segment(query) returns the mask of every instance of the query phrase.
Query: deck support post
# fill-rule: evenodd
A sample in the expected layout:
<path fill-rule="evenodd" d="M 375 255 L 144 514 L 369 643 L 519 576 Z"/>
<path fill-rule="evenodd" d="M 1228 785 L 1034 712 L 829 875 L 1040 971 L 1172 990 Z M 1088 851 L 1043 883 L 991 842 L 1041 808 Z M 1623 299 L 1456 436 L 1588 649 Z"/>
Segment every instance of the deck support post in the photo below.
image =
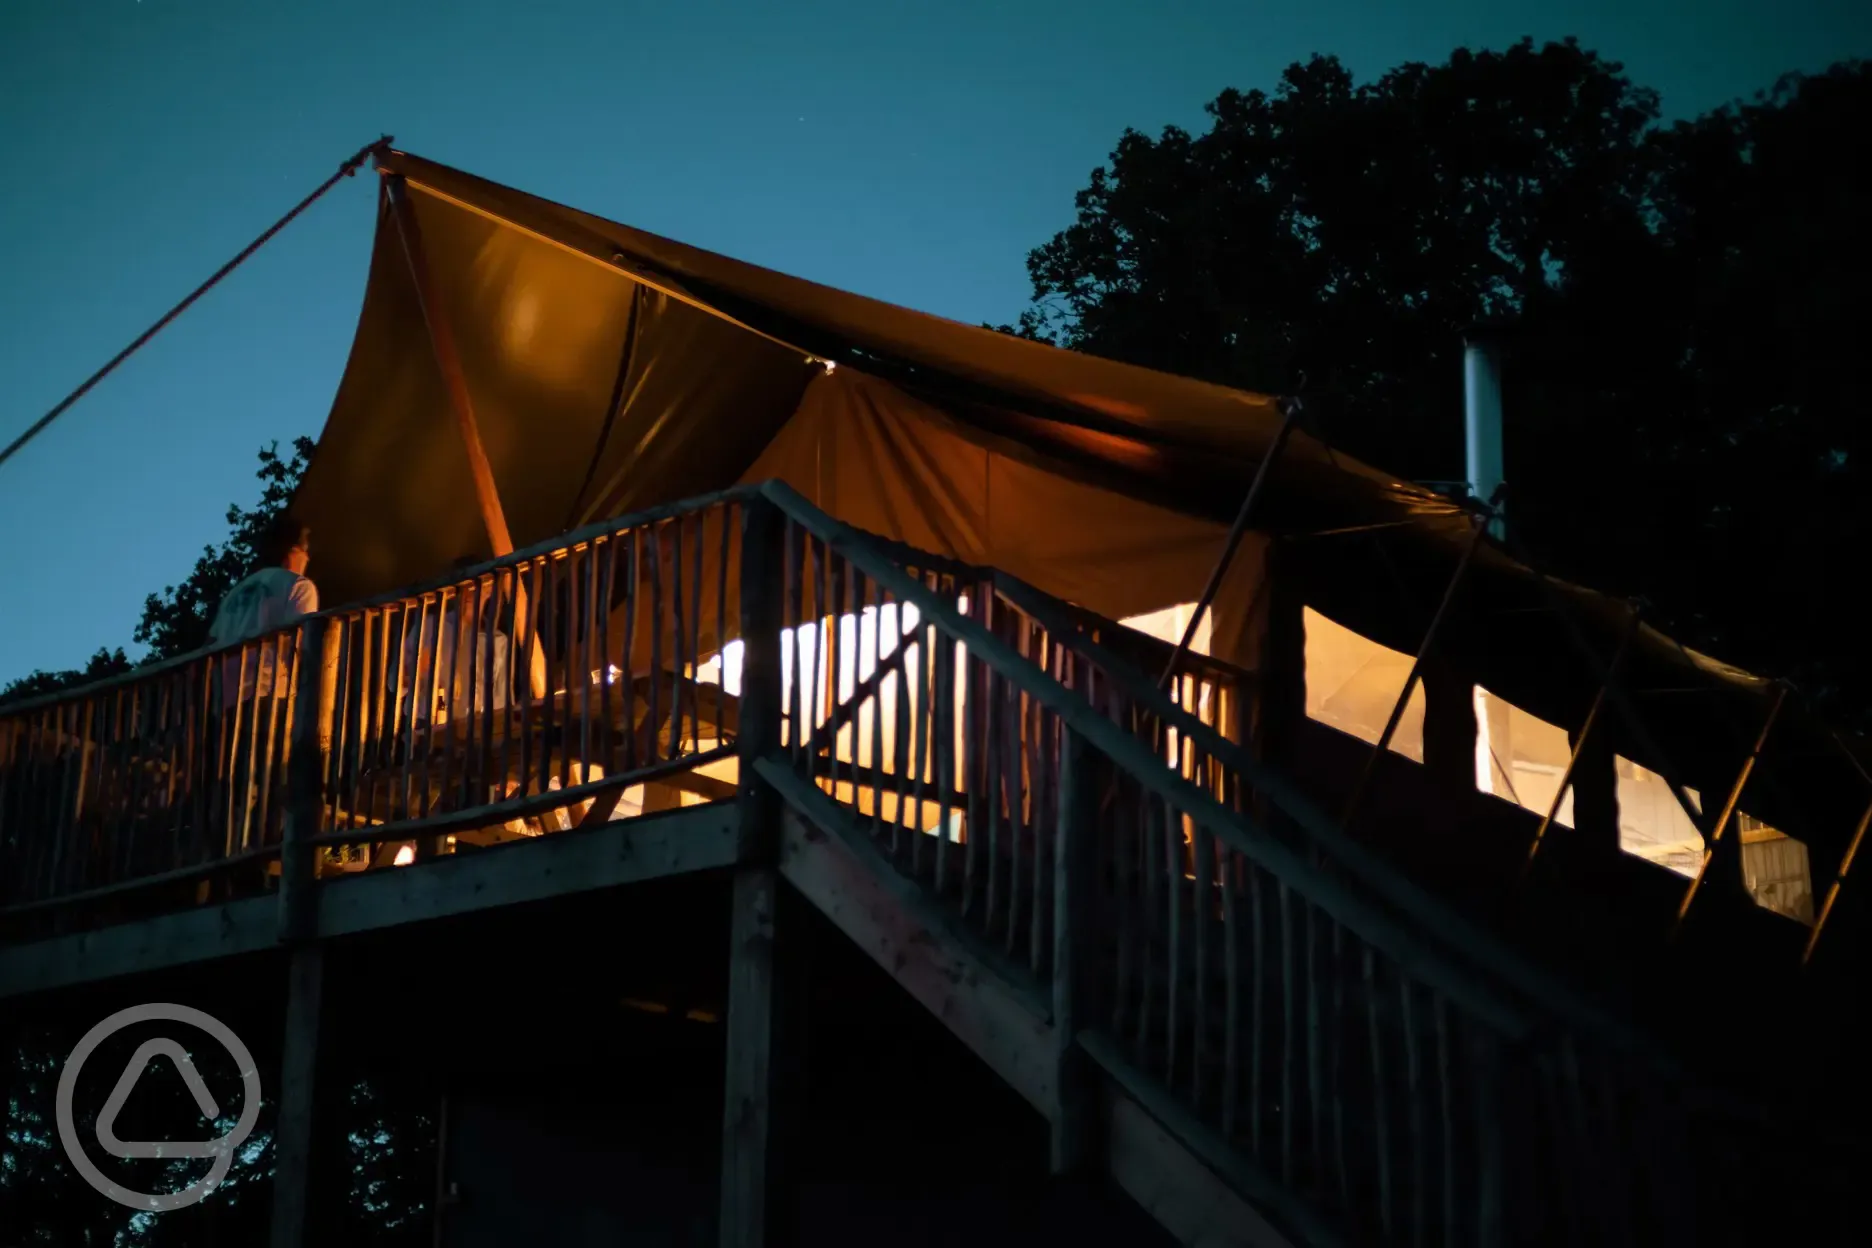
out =
<path fill-rule="evenodd" d="M 1060 1176 L 1082 1176 L 1100 1155 L 1099 1084 L 1088 1055 L 1078 1043 L 1079 1033 L 1091 1023 L 1096 1006 L 1089 990 L 1096 978 L 1091 937 L 1096 928 L 1096 791 L 1091 782 L 1096 756 L 1077 732 L 1062 728 L 1054 870 L 1054 918 L 1052 1006 L 1057 1107 L 1051 1122 L 1050 1157 L 1052 1172 Z"/>
<path fill-rule="evenodd" d="M 289 950 L 288 983 L 275 1142 L 276 1156 L 271 1248 L 303 1248 L 311 1239 L 309 1229 L 316 1073 L 323 987 L 322 951 L 313 940 L 315 925 L 316 848 L 308 842 L 320 829 L 332 741 L 339 648 L 328 635 L 329 620 L 315 615 L 300 626 L 298 677 L 288 765 L 288 795 L 281 845 L 279 939 Z"/>
<path fill-rule="evenodd" d="M 781 650 L 785 521 L 778 509 L 764 497 L 751 498 L 743 507 L 741 529 L 740 627 L 744 648 L 738 746 L 740 831 L 744 865 L 737 870 L 732 890 L 719 1242 L 725 1248 L 768 1248 L 788 1242 L 796 1232 L 780 1130 L 789 1119 L 782 1101 L 799 1090 L 797 996 L 805 987 L 786 972 L 806 934 L 797 924 L 776 922 L 784 898 L 778 863 L 780 804 L 778 795 L 760 776 L 754 763 L 779 751 L 782 707 Z"/>
<path fill-rule="evenodd" d="M 323 967 L 322 950 L 315 944 L 307 944 L 291 952 L 288 976 L 288 993 L 275 1140 L 275 1173 L 270 1248 L 303 1248 L 314 1240 L 309 1225 L 312 1214 L 312 1164 L 319 1038 L 322 1010 Z"/>

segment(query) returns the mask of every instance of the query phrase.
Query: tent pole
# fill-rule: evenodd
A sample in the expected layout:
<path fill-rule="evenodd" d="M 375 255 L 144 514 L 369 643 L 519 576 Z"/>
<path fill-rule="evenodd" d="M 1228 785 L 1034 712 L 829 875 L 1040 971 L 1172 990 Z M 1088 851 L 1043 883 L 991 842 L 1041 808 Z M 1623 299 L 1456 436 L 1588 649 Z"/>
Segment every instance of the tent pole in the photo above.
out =
<path fill-rule="evenodd" d="M 1872 820 L 1872 804 L 1868 804 L 1858 823 L 1812 928 L 1801 958 L 1801 965 L 1803 969 L 1810 965 L 1821 933 L 1825 926 Z"/>
<path fill-rule="evenodd" d="M 1414 690 L 1420 681 L 1426 661 L 1460 587 L 1473 563 L 1474 556 L 1494 514 L 1495 497 L 1477 511 L 1471 519 L 1472 530 L 1461 557 L 1422 641 L 1404 685 L 1394 704 L 1384 728 L 1357 781 L 1340 820 L 1341 828 L 1350 828 L 1383 754 L 1389 746 Z"/>
<path fill-rule="evenodd" d="M 1667 782 L 1680 808 L 1695 828 L 1702 829 L 1706 821 L 1697 805 L 1693 804 L 1682 782 L 1644 723 L 1636 708 L 1625 695 L 1622 685 L 1594 650 L 1549 579 L 1534 563 L 1510 531 L 1502 537 L 1511 555 L 1528 570 L 1551 610 L 1560 618 L 1579 653 L 1600 677 L 1602 687 L 1625 723 L 1638 747 L 1656 765 L 1655 769 Z"/>
<path fill-rule="evenodd" d="M 431 344 L 446 387 L 469 462 L 478 504 L 495 558 L 510 556 L 514 548 L 498 492 L 479 432 L 457 345 L 445 312 L 437 297 L 417 222 L 401 174 L 384 173 L 384 181 Z M 530 690 L 535 701 L 547 696 L 545 662 L 537 635 L 527 637 Z M 516 630 L 521 629 L 527 616 L 524 584 L 516 576 Z"/>
<path fill-rule="evenodd" d="M 1531 873 L 1547 834 L 1556 818 L 1604 705 L 1609 687 L 1622 665 L 1639 625 L 1641 614 L 1634 605 L 1630 618 L 1582 725 L 1568 761 L 1562 773 L 1554 796 L 1533 838 L 1523 872 L 1524 879 Z"/>
<path fill-rule="evenodd" d="M 1740 768 L 1720 814 L 1711 831 L 1701 866 L 1685 892 L 1671 933 L 1673 940 L 1682 929 L 1689 910 L 1703 883 L 1709 876 L 1720 852 L 1725 860 L 1718 868 L 1727 877 L 1727 868 L 1733 861 L 1735 882 L 1746 883 L 1740 847 L 1740 832 L 1732 839 L 1736 849 L 1731 853 L 1722 836 L 1734 820 L 1739 800 L 1761 755 L 1786 699 L 1786 684 L 1777 684 L 1775 694 L 1753 747 Z"/>
<path fill-rule="evenodd" d="M 1212 605 L 1224 575 L 1245 534 L 1248 523 L 1270 473 L 1271 466 L 1286 444 L 1302 413 L 1302 402 L 1297 396 L 1282 400 L 1283 421 L 1257 469 L 1227 536 L 1224 546 L 1180 640 L 1159 679 L 1159 690 L 1167 690 L 1185 656 L 1189 651 L 1201 621 Z"/>

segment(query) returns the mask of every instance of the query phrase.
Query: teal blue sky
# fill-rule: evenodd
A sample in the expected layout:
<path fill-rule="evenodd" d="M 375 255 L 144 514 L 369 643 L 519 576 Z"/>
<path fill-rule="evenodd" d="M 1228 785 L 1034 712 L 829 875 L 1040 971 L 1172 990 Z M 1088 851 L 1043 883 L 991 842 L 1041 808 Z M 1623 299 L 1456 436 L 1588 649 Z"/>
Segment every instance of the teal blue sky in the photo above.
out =
<path fill-rule="evenodd" d="M 1070 220 L 1073 196 L 1125 127 L 1200 126 L 1202 105 L 1224 87 L 1270 87 L 1288 62 L 1329 51 L 1366 77 L 1409 59 L 1442 60 L 1452 49 L 1576 35 L 1661 92 L 1668 113 L 1688 115 L 1768 86 L 1778 74 L 1872 53 L 1872 5 L 1859 0 L 1449 0 L 1234 3 L 1005 0 L 1001 3 L 708 3 L 283 0 L 4 0 L 0 19 L 0 443 L 10 439 L 365 142 L 390 131 L 402 147 L 592 211 L 764 264 L 966 321 L 1012 319 L 1027 299 L 1024 253 Z M 373 178 L 347 182 L 0 471 L 0 681 L 40 666 L 72 666 L 101 645 L 127 644 L 144 594 L 185 575 L 201 545 L 224 537 L 226 504 L 253 498 L 256 447 L 320 428 L 350 345 L 371 242 Z"/>

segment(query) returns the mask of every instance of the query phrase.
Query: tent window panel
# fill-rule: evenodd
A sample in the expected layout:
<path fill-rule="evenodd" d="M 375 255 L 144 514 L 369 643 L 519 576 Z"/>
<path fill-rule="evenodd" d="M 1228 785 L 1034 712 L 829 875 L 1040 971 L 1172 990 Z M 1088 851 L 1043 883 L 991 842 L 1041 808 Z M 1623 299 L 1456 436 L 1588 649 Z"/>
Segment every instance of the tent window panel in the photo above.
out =
<path fill-rule="evenodd" d="M 1125 618 L 1118 623 L 1174 646 L 1180 643 L 1197 606 L 1194 601 L 1147 613 Z M 1213 611 L 1205 611 L 1189 647 L 1193 652 L 1207 656 L 1211 653 Z"/>
<path fill-rule="evenodd" d="M 1700 868 L 1704 849 L 1703 836 L 1675 798 L 1668 781 L 1662 776 L 1618 755 L 1615 760 L 1621 850 L 1658 864 L 1687 877 L 1694 877 Z M 1686 790 L 1694 808 L 1701 814 L 1700 794 L 1693 790 Z"/>
<path fill-rule="evenodd" d="M 1375 745 L 1407 680 L 1413 657 L 1378 644 L 1306 607 L 1304 611 L 1306 708 L 1311 718 Z M 1424 690 L 1421 682 L 1414 688 L 1388 748 L 1419 763 L 1423 761 Z"/>
<path fill-rule="evenodd" d="M 1571 746 L 1566 731 L 1516 706 L 1478 685 L 1474 691 L 1476 734 L 1476 782 L 1478 790 L 1517 804 L 1544 817 L 1552 804 L 1571 757 Z M 1568 827 L 1573 827 L 1573 787 L 1568 784 L 1554 821 Z"/>
<path fill-rule="evenodd" d="M 1740 834 L 1745 884 L 1754 901 L 1764 908 L 1809 925 L 1815 920 L 1808 850 L 1804 843 L 1742 812 L 1737 813 L 1737 830 Z"/>

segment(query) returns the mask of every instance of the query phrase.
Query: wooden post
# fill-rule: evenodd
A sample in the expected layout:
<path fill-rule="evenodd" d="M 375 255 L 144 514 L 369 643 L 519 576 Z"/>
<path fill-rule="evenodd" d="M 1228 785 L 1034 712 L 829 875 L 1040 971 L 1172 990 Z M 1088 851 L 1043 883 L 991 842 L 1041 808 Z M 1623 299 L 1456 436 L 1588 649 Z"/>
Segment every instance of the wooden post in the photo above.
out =
<path fill-rule="evenodd" d="M 1619 813 L 1617 808 L 1615 755 L 1604 730 L 1597 730 L 1602 711 L 1641 623 L 1641 614 L 1634 605 L 1620 641 L 1581 726 L 1567 732 L 1571 751 L 1554 796 L 1533 838 L 1524 874 L 1533 867 L 1569 787 L 1574 793 L 1573 824 L 1587 857 L 1603 863 L 1620 850 Z"/>
<path fill-rule="evenodd" d="M 1267 584 L 1260 594 L 1258 646 L 1254 654 L 1253 706 L 1249 724 L 1243 725 L 1243 735 L 1254 756 L 1279 770 L 1293 768 L 1298 736 L 1306 716 L 1305 602 L 1301 591 L 1299 557 L 1291 543 L 1277 539 L 1268 545 L 1263 572 Z"/>
<path fill-rule="evenodd" d="M 1613 862 L 1621 849 L 1615 754 L 1609 737 L 1603 730 L 1594 731 L 1590 720 L 1585 728 L 1568 733 L 1573 752 L 1569 773 L 1563 776 L 1563 783 L 1570 783 L 1574 797 L 1573 821 L 1583 852 L 1599 863 Z"/>
<path fill-rule="evenodd" d="M 1374 745 L 1345 805 L 1341 818 L 1341 827 L 1350 830 L 1361 807 L 1363 799 L 1386 752 L 1434 647 L 1440 630 L 1467 575 L 1493 512 L 1493 499 L 1491 505 L 1472 516 L 1470 537 L 1426 631 L 1402 689 L 1396 700 L 1378 740 Z"/>
<path fill-rule="evenodd" d="M 760 781 L 754 763 L 779 751 L 782 713 L 782 651 L 780 635 L 784 623 L 785 517 L 776 506 L 764 497 L 754 496 L 741 505 L 740 632 L 744 647 L 737 743 L 741 815 L 745 847 L 770 860 L 777 848 L 779 799 L 770 787 Z"/>
<path fill-rule="evenodd" d="M 1095 928 L 1097 864 L 1096 792 L 1091 783 L 1094 758 L 1081 735 L 1062 725 L 1058 809 L 1054 862 L 1054 920 L 1052 1005 L 1057 1106 L 1051 1125 L 1051 1164 L 1054 1175 L 1083 1175 L 1096 1158 L 1098 1085 L 1091 1064 L 1076 1038 L 1089 1025 L 1095 1008 L 1089 989 L 1097 972 L 1090 941 Z"/>
<path fill-rule="evenodd" d="M 787 1116 L 777 1103 L 797 1077 L 782 1074 L 795 1056 L 786 1047 L 797 1024 L 786 1015 L 799 1004 L 786 998 L 804 987 L 787 981 L 776 943 L 783 936 L 796 944 L 806 935 L 795 926 L 790 932 L 775 924 L 783 887 L 776 867 L 780 811 L 778 796 L 760 778 L 754 764 L 780 747 L 783 517 L 767 499 L 753 498 L 744 506 L 742 524 L 740 616 L 744 650 L 738 746 L 741 834 L 747 859 L 733 881 L 719 1236 L 722 1248 L 759 1248 L 788 1241 L 797 1229 L 787 1201 L 791 1186 L 783 1173 L 786 1150 L 778 1131 Z"/>
<path fill-rule="evenodd" d="M 495 558 L 512 554 L 514 546 L 479 431 L 456 340 L 429 270 L 418 224 L 402 175 L 384 174 L 384 182 L 436 360 L 448 394 L 469 463 L 475 493 Z M 544 699 L 548 690 L 544 655 L 536 634 L 524 638 L 528 650 L 530 687 L 534 700 Z M 525 585 L 516 577 L 515 627 L 520 632 L 527 617 Z"/>
<path fill-rule="evenodd" d="M 276 1154 L 271 1248 L 303 1248 L 309 1241 L 315 1081 L 322 997 L 322 954 L 315 942 L 316 849 L 308 841 L 319 832 L 331 753 L 339 652 L 327 617 L 313 616 L 300 624 L 298 677 L 289 761 L 288 796 L 281 843 L 280 940 L 289 946 L 288 992 L 275 1142 Z"/>
<path fill-rule="evenodd" d="M 294 692 L 294 716 L 290 731 L 287 802 L 283 820 L 280 869 L 280 940 L 287 944 L 311 937 L 315 923 L 313 889 L 316 875 L 316 849 L 307 842 L 320 832 L 334 735 L 334 717 L 340 650 L 328 617 L 316 616 L 304 620 L 299 629 L 298 687 Z"/>
<path fill-rule="evenodd" d="M 1475 684 L 1446 660 L 1432 655 L 1422 670 L 1425 702 L 1423 734 L 1423 762 L 1432 784 L 1449 800 L 1462 804 L 1477 790 L 1476 753 L 1478 726 L 1476 715 Z"/>
<path fill-rule="evenodd" d="M 1223 578 L 1246 532 L 1273 465 L 1300 420 L 1304 405 L 1296 396 L 1280 400 L 1283 420 L 1262 458 L 1225 540 L 1224 545 L 1178 643 L 1162 671 L 1158 683 L 1160 690 L 1168 690 L 1180 663 L 1190 650 L 1204 614 L 1212 607 Z"/>
<path fill-rule="evenodd" d="M 1868 804 L 1860 817 L 1816 918 L 1801 957 L 1803 969 L 1811 964 L 1820 935 L 1826 925 L 1867 832 L 1868 826 L 1872 826 L 1872 804 Z"/>
<path fill-rule="evenodd" d="M 1739 770 L 1720 812 L 1710 828 L 1700 870 L 1687 887 L 1677 915 L 1673 935 L 1680 930 L 1702 885 L 1713 878 L 1727 892 L 1747 896 L 1742 858 L 1740 829 L 1725 839 L 1726 832 L 1735 821 L 1739 801 L 1763 752 L 1786 698 L 1787 685 L 1777 685 L 1758 737 Z"/>
<path fill-rule="evenodd" d="M 308 1224 L 312 1214 L 311 1160 L 314 1136 L 314 1114 L 323 975 L 322 950 L 310 942 L 292 951 L 288 979 L 288 994 L 277 1122 L 275 1129 L 275 1175 L 270 1248 L 303 1248 L 313 1240 Z"/>

